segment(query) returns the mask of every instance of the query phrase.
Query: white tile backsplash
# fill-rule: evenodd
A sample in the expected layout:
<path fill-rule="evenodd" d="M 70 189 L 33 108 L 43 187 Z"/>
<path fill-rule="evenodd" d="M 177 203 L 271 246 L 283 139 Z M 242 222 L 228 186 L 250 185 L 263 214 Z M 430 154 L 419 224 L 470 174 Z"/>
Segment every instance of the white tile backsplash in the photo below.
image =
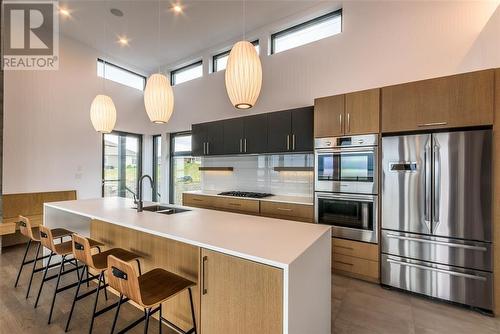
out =
<path fill-rule="evenodd" d="M 276 154 L 274 155 L 259 155 L 237 156 L 211 157 L 202 157 L 202 166 L 207 167 L 234 167 L 233 172 L 206 171 L 202 172 L 201 181 L 201 186 L 202 190 L 211 191 L 231 191 L 229 190 L 262 192 L 271 193 L 276 195 L 313 196 L 313 187 L 314 179 L 313 172 L 292 172 L 288 171 L 277 172 L 272 169 L 276 167 L 313 167 L 314 163 L 314 158 L 313 154 Z"/>

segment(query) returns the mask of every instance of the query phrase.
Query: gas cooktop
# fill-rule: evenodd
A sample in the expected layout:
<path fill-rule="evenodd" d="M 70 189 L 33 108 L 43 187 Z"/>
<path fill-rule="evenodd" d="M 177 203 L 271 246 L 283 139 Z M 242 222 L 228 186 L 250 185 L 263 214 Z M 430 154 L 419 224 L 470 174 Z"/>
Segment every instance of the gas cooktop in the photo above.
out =
<path fill-rule="evenodd" d="M 257 198 L 263 198 L 271 196 L 273 196 L 272 194 L 266 193 L 249 192 L 233 191 L 228 191 L 226 192 L 222 192 L 217 195 L 232 196 L 238 197 Z"/>

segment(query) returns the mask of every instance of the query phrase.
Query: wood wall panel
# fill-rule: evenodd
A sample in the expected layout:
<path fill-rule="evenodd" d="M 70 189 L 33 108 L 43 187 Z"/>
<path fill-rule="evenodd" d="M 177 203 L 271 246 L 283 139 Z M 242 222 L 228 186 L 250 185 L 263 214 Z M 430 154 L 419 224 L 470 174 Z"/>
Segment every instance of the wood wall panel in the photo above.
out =
<path fill-rule="evenodd" d="M 91 238 L 95 239 L 104 243 L 108 248 L 118 247 L 130 250 L 142 256 L 141 263 L 143 273 L 156 268 L 162 268 L 169 271 L 196 282 L 200 281 L 199 273 L 200 263 L 200 248 L 198 247 L 123 227 L 101 221 L 95 220 L 91 222 Z M 185 330 L 191 329 L 192 325 L 188 293 L 189 292 L 185 291 L 163 304 L 164 308 L 163 316 Z M 199 325 L 200 313 L 200 293 L 198 284 L 193 290 L 193 295 L 197 322 Z"/>

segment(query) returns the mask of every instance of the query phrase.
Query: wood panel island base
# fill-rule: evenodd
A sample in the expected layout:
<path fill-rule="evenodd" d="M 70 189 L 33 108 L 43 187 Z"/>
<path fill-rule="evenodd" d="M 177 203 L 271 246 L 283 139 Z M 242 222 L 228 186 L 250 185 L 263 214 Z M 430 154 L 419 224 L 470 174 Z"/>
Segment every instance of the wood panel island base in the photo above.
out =
<path fill-rule="evenodd" d="M 50 228 L 63 227 L 105 243 L 107 247 L 122 247 L 142 255 L 143 270 L 161 267 L 198 283 L 194 289 L 195 311 L 199 334 L 239 333 L 285 334 L 327 334 L 331 333 L 331 232 L 328 226 L 299 223 L 283 220 L 196 208 L 182 207 L 191 211 L 168 215 L 146 211 L 138 213 L 132 207 L 132 201 L 121 198 L 96 199 L 49 203 L 44 205 L 44 224 Z M 187 295 L 181 294 L 164 304 L 164 316 L 183 329 L 188 329 L 192 326 Z"/>

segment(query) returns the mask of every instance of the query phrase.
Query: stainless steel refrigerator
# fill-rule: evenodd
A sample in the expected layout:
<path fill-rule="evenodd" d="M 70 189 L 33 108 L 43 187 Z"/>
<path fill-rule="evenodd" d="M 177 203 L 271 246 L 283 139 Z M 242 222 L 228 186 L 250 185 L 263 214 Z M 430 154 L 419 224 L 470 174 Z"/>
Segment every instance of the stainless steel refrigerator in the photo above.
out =
<path fill-rule="evenodd" d="M 492 130 L 479 130 L 433 133 L 402 136 L 382 137 L 382 191 L 381 280 L 382 284 L 486 310 L 492 310 L 493 303 L 492 218 Z"/>

